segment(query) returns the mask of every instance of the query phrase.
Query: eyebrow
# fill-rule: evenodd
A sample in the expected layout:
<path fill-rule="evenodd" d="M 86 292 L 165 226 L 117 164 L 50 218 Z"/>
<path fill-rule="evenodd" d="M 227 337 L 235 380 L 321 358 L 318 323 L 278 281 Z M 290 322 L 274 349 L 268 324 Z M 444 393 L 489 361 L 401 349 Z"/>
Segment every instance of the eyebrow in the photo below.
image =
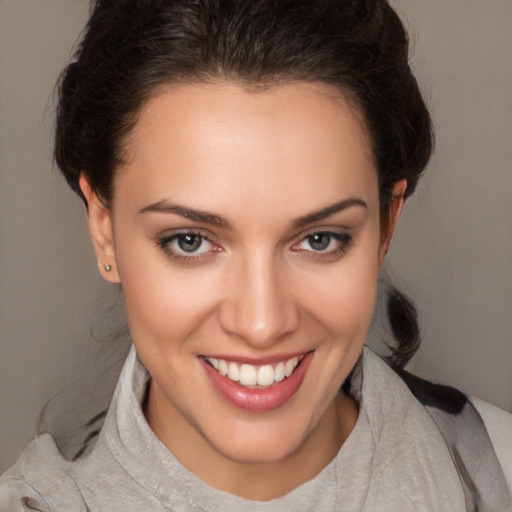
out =
<path fill-rule="evenodd" d="M 173 214 L 178 215 L 187 219 L 207 224 L 229 230 L 233 229 L 229 222 L 224 218 L 218 215 L 204 211 L 198 210 L 175 204 L 171 204 L 164 200 L 147 205 L 138 212 L 142 214 L 150 212 L 155 213 Z M 348 198 L 302 217 L 296 219 L 292 222 L 293 228 L 299 228 L 311 223 L 325 219 L 339 212 L 354 206 L 359 206 L 367 209 L 367 203 L 359 198 Z"/>
<path fill-rule="evenodd" d="M 299 228 L 311 223 L 323 220 L 341 211 L 354 206 L 359 206 L 367 209 L 368 207 L 366 202 L 361 199 L 353 197 L 346 199 L 334 204 L 294 220 L 293 223 L 294 228 Z"/>
<path fill-rule="evenodd" d="M 141 209 L 138 213 L 157 212 L 155 213 L 174 214 L 195 221 L 230 230 L 231 226 L 227 220 L 218 215 L 207 212 L 169 203 L 165 201 L 158 201 L 147 206 Z"/>

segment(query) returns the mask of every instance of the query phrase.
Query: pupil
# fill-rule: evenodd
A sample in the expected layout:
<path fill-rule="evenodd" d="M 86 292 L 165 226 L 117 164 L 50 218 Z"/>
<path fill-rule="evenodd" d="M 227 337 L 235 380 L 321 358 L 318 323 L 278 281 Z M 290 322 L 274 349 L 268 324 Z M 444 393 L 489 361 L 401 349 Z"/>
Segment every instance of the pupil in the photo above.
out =
<path fill-rule="evenodd" d="M 186 252 L 193 252 L 197 250 L 200 246 L 202 242 L 201 238 L 197 235 L 189 234 L 179 236 L 178 240 L 178 244 L 181 249 Z"/>
<path fill-rule="evenodd" d="M 331 236 L 327 233 L 318 233 L 310 236 L 309 240 L 311 247 L 315 250 L 325 250 L 329 245 L 331 240 Z"/>

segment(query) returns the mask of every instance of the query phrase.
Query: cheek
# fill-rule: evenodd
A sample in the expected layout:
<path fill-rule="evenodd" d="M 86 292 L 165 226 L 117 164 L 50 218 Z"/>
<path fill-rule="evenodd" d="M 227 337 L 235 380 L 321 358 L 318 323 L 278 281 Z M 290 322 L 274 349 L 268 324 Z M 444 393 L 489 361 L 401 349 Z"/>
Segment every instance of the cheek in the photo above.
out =
<path fill-rule="evenodd" d="M 196 269 L 174 269 L 162 258 L 146 258 L 146 264 L 138 266 L 137 261 L 145 261 L 134 252 L 128 257 L 119 262 L 122 286 L 125 300 L 128 322 L 132 338 L 136 345 L 141 343 L 164 346 L 172 342 L 177 348 L 182 340 L 190 338 L 214 308 L 214 291 L 217 287 L 218 279 L 214 273 Z"/>
<path fill-rule="evenodd" d="M 226 287 L 228 282 L 233 280 L 233 268 L 225 265 L 210 265 L 191 267 L 177 267 L 167 261 L 157 249 L 142 242 L 136 243 L 130 238 L 117 240 L 117 263 L 119 268 L 131 335 L 136 346 L 142 344 L 162 350 L 179 350 L 187 340 L 186 350 L 200 352 L 201 329 L 210 336 L 219 332 L 216 311 L 228 291 Z M 328 264 L 297 266 L 290 264 L 286 272 L 287 276 L 281 283 L 286 289 L 281 291 L 305 317 L 313 321 L 315 331 L 319 328 L 331 338 L 343 338 L 347 344 L 352 339 L 363 342 L 371 320 L 375 304 L 379 266 L 378 253 L 375 242 L 379 236 L 369 236 L 362 240 L 338 262 L 332 265 Z"/>
<path fill-rule="evenodd" d="M 373 256 L 369 253 L 362 255 L 352 255 L 339 265 L 316 276 L 306 276 L 302 281 L 301 292 L 303 307 L 318 322 L 326 328 L 333 337 L 341 337 L 348 342 L 352 338 L 363 342 L 370 324 L 375 307 L 379 267 L 377 250 Z"/>

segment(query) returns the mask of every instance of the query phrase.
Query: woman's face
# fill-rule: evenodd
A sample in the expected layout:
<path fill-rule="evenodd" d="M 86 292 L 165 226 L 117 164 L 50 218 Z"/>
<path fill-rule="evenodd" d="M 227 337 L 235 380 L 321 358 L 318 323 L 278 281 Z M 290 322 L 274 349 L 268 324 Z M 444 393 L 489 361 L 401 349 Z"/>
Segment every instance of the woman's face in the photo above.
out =
<path fill-rule="evenodd" d="M 208 450 L 230 461 L 277 461 L 296 453 L 307 442 L 321 449 L 327 422 L 347 427 L 342 416 L 351 409 L 336 398 L 339 388 L 361 353 L 374 308 L 378 271 L 391 233 L 382 234 L 377 173 L 369 140 L 362 121 L 342 97 L 324 86 L 300 83 L 279 86 L 251 93 L 231 83 L 163 88 L 146 104 L 126 144 L 125 162 L 116 174 L 111 212 L 102 208 L 89 190 L 91 224 L 100 262 L 114 265 L 107 278 L 122 284 L 133 343 L 152 378 L 146 412 L 151 427 L 176 455 L 184 446 L 205 447 L 193 456 L 202 457 Z"/>

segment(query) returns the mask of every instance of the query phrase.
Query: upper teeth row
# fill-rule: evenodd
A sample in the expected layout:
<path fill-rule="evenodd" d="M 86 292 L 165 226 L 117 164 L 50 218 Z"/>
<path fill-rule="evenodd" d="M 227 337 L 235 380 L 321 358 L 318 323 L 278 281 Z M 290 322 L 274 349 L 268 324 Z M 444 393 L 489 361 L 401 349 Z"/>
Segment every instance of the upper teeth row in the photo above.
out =
<path fill-rule="evenodd" d="M 259 385 L 266 386 L 282 381 L 285 377 L 289 377 L 297 366 L 300 359 L 296 356 L 288 360 L 277 363 L 275 366 L 269 364 L 261 366 L 255 366 L 248 364 L 241 364 L 216 358 L 208 357 L 204 358 L 222 375 L 245 386 Z"/>

